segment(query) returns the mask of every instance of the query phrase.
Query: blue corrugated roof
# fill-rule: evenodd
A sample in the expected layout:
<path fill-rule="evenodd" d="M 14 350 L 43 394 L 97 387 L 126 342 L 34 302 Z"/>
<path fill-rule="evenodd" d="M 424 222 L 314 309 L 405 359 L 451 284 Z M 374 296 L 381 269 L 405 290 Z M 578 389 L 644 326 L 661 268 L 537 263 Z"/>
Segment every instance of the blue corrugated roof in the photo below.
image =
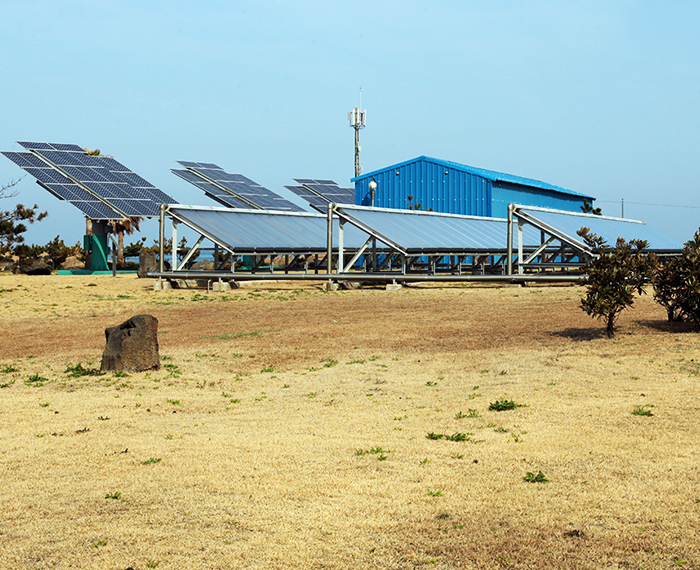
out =
<path fill-rule="evenodd" d="M 423 161 L 430 162 L 472 174 L 496 182 L 502 182 L 526 186 L 563 193 L 584 198 L 596 199 L 592 196 L 576 192 L 571 190 L 544 182 L 489 170 L 470 166 L 434 158 L 423 155 L 413 159 L 409 160 L 350 179 L 353 182 L 375 176 L 382 172 L 400 167 L 414 162 Z"/>

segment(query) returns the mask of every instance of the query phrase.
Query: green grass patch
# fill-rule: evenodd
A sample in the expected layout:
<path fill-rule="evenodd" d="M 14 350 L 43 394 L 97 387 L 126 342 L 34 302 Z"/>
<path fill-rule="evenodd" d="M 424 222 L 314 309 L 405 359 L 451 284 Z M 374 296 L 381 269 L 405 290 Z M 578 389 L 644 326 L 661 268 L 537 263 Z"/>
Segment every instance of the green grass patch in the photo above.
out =
<path fill-rule="evenodd" d="M 538 471 L 537 475 L 531 472 L 527 472 L 524 478 L 525 482 L 536 483 L 545 483 L 550 482 L 543 473 L 542 471 Z"/>
<path fill-rule="evenodd" d="M 498 411 L 498 412 L 511 410 L 515 409 L 519 407 L 524 407 L 527 405 L 517 403 L 512 400 L 507 400 L 498 400 L 490 404 L 488 409 L 491 411 Z"/>
<path fill-rule="evenodd" d="M 644 416 L 649 417 L 653 416 L 652 410 L 649 408 L 653 408 L 655 406 L 647 404 L 649 405 L 636 406 L 632 412 L 632 415 L 639 416 Z"/>

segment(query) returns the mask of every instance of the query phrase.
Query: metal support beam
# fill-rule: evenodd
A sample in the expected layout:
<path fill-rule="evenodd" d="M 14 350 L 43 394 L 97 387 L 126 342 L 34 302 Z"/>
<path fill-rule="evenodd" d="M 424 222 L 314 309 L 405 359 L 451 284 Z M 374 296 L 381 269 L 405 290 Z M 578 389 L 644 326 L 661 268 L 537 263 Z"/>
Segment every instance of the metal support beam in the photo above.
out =
<path fill-rule="evenodd" d="M 172 245 L 171 243 L 172 249 L 172 260 L 171 267 L 176 268 L 177 266 L 177 227 L 178 223 L 174 218 L 172 221 Z"/>
<path fill-rule="evenodd" d="M 349 272 L 357 260 L 364 252 L 367 248 L 371 242 L 373 238 L 370 237 L 356 253 L 348 263 L 343 269 L 344 274 L 345 273 Z"/>
<path fill-rule="evenodd" d="M 331 261 L 332 257 L 333 231 L 333 211 L 336 205 L 332 202 L 328 204 L 327 211 L 327 273 L 329 276 L 332 272 L 332 265 Z"/>
<path fill-rule="evenodd" d="M 194 254 L 199 245 L 203 242 L 205 236 L 200 236 L 200 237 L 193 247 L 189 251 L 185 257 L 184 257 L 182 262 L 176 267 L 176 270 L 181 270 L 191 258 Z M 215 266 L 216 269 L 216 263 Z"/>
<path fill-rule="evenodd" d="M 517 227 L 518 235 L 518 275 L 523 273 L 522 261 L 523 255 L 523 230 L 522 230 L 524 223 L 522 219 L 518 218 L 518 229 Z"/>
<path fill-rule="evenodd" d="M 162 274 L 164 271 L 164 250 L 165 228 L 165 213 L 166 205 L 161 203 L 160 210 L 160 215 L 159 238 L 159 269 Z"/>
<path fill-rule="evenodd" d="M 552 236 L 532 253 L 528 258 L 523 261 L 523 264 L 531 263 L 533 259 L 540 255 L 553 241 L 557 240 L 557 237 Z"/>

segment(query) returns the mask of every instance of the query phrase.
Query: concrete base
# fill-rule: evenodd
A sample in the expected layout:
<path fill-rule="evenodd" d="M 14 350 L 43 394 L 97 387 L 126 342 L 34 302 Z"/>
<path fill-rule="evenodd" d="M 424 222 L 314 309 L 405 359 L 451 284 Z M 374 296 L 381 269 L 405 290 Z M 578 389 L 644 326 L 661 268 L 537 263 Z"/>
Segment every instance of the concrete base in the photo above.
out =
<path fill-rule="evenodd" d="M 396 284 L 390 283 L 385 286 L 385 289 L 388 291 L 393 291 L 402 289 L 404 287 L 400 284 Z"/>
<path fill-rule="evenodd" d="M 76 269 L 74 270 L 58 270 L 56 275 L 111 275 L 113 274 L 112 270 L 80 270 Z M 132 270 L 118 270 L 116 275 L 134 274 L 138 271 Z"/>
<path fill-rule="evenodd" d="M 201 279 L 174 279 L 170 281 L 173 288 L 182 289 L 207 289 L 211 291 L 226 291 L 239 288 L 239 284 L 233 281 L 229 282 L 225 281 Z"/>
<path fill-rule="evenodd" d="M 338 291 L 340 287 L 340 284 L 336 282 L 324 282 L 322 287 L 324 291 Z"/>
<path fill-rule="evenodd" d="M 170 282 L 170 281 L 158 279 L 154 281 L 154 290 L 158 291 L 161 290 L 170 290 L 173 288 L 171 283 Z"/>

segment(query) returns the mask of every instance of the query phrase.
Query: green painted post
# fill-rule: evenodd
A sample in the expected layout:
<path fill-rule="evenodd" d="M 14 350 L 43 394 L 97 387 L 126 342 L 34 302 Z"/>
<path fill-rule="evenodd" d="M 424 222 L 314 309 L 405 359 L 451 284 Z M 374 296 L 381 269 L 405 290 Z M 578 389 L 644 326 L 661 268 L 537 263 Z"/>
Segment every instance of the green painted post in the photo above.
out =
<path fill-rule="evenodd" d="M 93 235 L 91 240 L 92 252 L 91 270 L 96 271 L 104 271 L 109 270 L 108 261 L 107 263 L 109 250 L 108 243 L 108 235 Z"/>

